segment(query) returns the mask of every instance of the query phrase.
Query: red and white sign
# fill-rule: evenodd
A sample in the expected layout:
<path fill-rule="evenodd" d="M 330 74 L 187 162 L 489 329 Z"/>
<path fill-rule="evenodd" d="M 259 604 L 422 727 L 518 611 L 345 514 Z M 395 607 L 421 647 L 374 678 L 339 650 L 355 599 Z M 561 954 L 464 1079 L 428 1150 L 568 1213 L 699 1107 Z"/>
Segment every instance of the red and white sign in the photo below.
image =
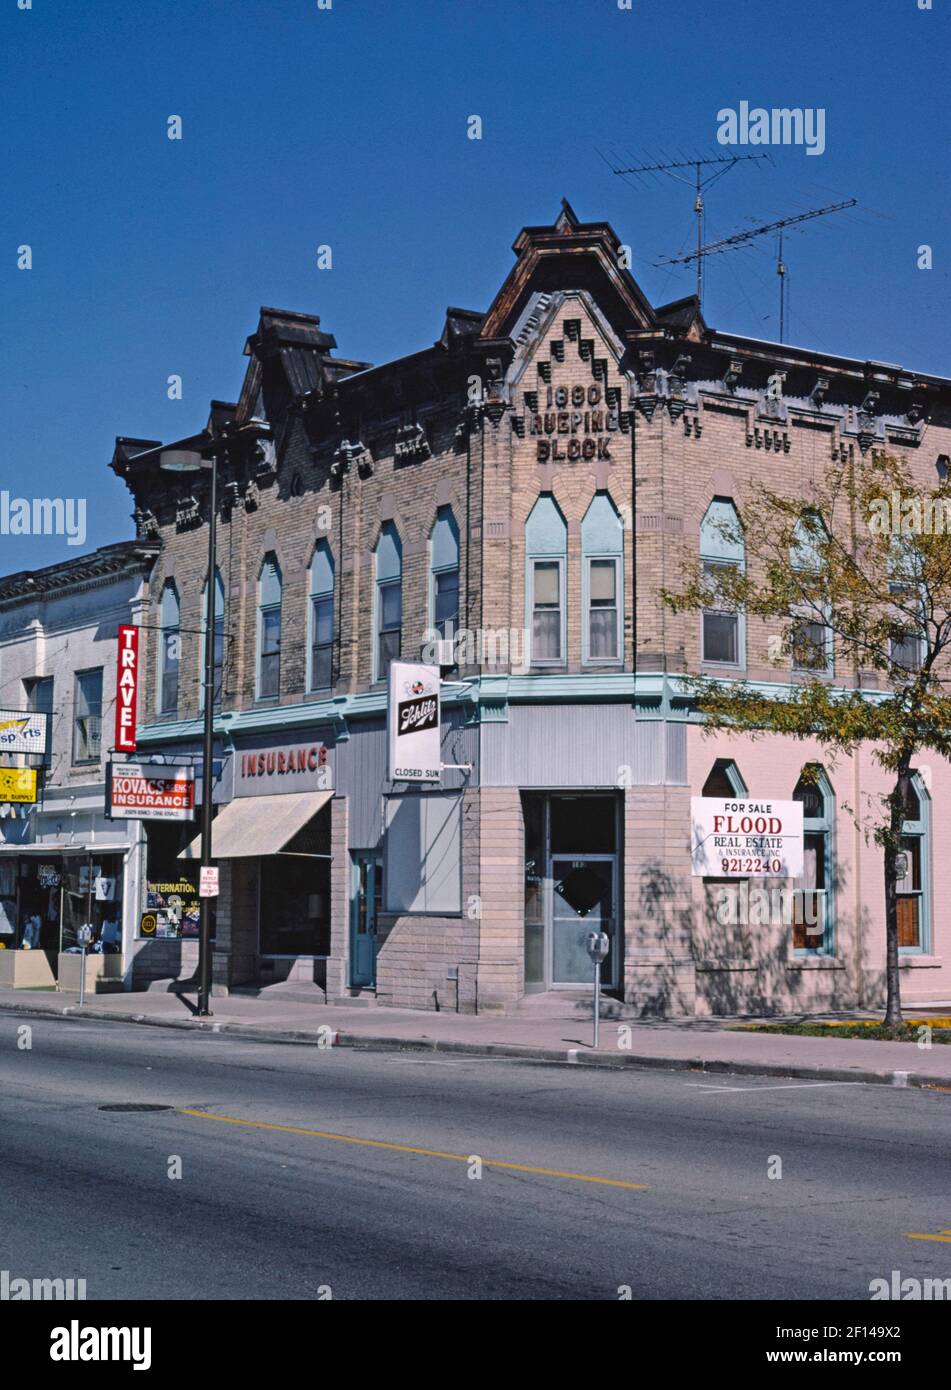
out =
<path fill-rule="evenodd" d="M 199 897 L 216 897 L 219 893 L 219 870 L 217 866 L 202 866 L 200 870 Z"/>
<path fill-rule="evenodd" d="M 136 748 L 136 716 L 139 663 L 139 628 L 131 625 L 120 625 L 118 629 L 118 655 L 115 723 L 115 750 L 123 752 L 134 752 Z"/>
<path fill-rule="evenodd" d="M 129 763 L 109 763 L 108 815 L 113 818 L 171 820 L 191 820 L 195 812 L 195 784 L 194 769 L 189 766 L 151 766 Z"/>
<path fill-rule="evenodd" d="M 691 843 L 693 875 L 718 878 L 800 878 L 804 872 L 803 807 L 802 802 L 769 800 L 762 801 L 691 797 Z"/>

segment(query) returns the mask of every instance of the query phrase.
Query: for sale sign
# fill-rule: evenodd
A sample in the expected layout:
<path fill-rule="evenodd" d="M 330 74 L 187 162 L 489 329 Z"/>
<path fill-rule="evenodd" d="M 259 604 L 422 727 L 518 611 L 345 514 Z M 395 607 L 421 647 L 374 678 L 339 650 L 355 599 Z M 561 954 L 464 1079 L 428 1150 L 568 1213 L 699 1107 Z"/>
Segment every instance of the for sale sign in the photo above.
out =
<path fill-rule="evenodd" d="M 441 781 L 440 680 L 439 668 L 415 663 L 392 662 L 389 670 L 388 721 L 389 776 L 392 781 L 418 782 Z"/>
<path fill-rule="evenodd" d="M 115 726 L 115 749 L 121 752 L 134 752 L 136 748 L 136 721 L 137 689 L 139 669 L 139 629 L 131 625 L 120 625 L 118 629 L 118 648 Z"/>
<path fill-rule="evenodd" d="M 135 763 L 109 763 L 108 768 L 107 801 L 107 815 L 113 818 L 171 820 L 191 820 L 195 812 L 195 781 L 193 768 L 189 766 L 151 766 Z"/>
<path fill-rule="evenodd" d="M 770 800 L 741 800 L 693 797 L 691 801 L 691 843 L 693 876 L 722 878 L 797 878 L 803 875 L 803 808 L 801 802 Z"/>

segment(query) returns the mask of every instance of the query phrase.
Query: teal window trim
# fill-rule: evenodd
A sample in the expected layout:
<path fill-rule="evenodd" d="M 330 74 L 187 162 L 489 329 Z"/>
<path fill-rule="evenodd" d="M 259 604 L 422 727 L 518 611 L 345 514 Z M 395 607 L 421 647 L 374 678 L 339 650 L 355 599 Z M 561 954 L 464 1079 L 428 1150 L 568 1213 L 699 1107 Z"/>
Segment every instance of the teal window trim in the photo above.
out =
<path fill-rule="evenodd" d="M 721 671 L 744 671 L 747 666 L 746 635 L 746 614 L 741 608 L 735 611 L 709 608 L 701 611 L 701 663 Z M 729 566 L 745 572 L 745 544 L 742 539 L 734 539 L 723 533 L 726 526 L 735 524 L 737 534 L 742 534 L 739 517 L 732 499 L 717 496 L 711 500 L 700 526 L 700 560 L 702 569 L 715 565 Z M 707 615 L 726 615 L 736 617 L 736 661 L 724 661 L 709 657 L 706 652 L 706 619 Z M 732 520 L 727 516 L 728 512 L 732 513 Z"/>
<path fill-rule="evenodd" d="M 179 707 L 181 666 L 180 651 L 180 599 L 176 585 L 172 580 L 166 580 L 162 588 L 159 606 L 159 633 L 156 690 L 156 708 L 159 716 L 176 715 Z M 171 665 L 169 661 L 169 641 L 174 641 L 177 653 L 174 665 L 174 700 L 167 698 Z"/>
<path fill-rule="evenodd" d="M 214 701 L 214 709 L 220 708 L 223 696 L 223 680 L 225 649 L 225 600 L 224 587 L 220 572 L 216 567 L 215 574 L 215 618 L 214 622 L 215 664 L 214 678 L 216 690 Z M 198 709 L 201 713 L 204 708 L 205 653 L 207 596 L 207 579 L 202 588 L 199 645 Z M 219 663 L 218 656 L 219 641 L 220 645 L 221 658 Z"/>
<path fill-rule="evenodd" d="M 402 541 L 394 522 L 386 522 L 382 527 L 374 553 L 373 637 L 371 656 L 371 684 L 387 679 L 388 671 L 382 669 L 382 663 L 380 658 L 383 633 L 382 623 L 383 617 L 382 590 L 389 586 L 398 587 L 400 620 L 398 628 L 389 629 L 399 633 L 398 651 L 390 660 L 397 660 L 402 656 L 403 636 L 403 562 Z"/>
<path fill-rule="evenodd" d="M 332 688 L 333 664 L 333 649 L 337 634 L 335 601 L 336 569 L 332 550 L 328 542 L 322 539 L 316 543 L 309 568 L 309 585 L 306 632 L 307 653 L 306 658 L 306 676 L 308 693 Z M 331 681 L 318 684 L 315 678 L 315 657 L 317 613 L 318 604 L 329 599 L 331 603 L 331 633 L 329 645 L 331 650 Z"/>
<path fill-rule="evenodd" d="M 795 958 L 818 957 L 836 957 L 836 852 L 835 843 L 836 809 L 835 794 L 824 768 L 819 768 L 817 786 L 822 793 L 824 810 L 820 818 L 803 816 L 803 835 L 821 835 L 823 840 L 823 878 L 825 884 L 823 902 L 823 934 L 812 947 L 793 947 L 793 954 Z M 794 788 L 793 800 L 799 799 Z"/>
<path fill-rule="evenodd" d="M 600 667 L 620 667 L 623 663 L 623 559 L 619 554 L 600 554 L 592 552 L 583 555 L 582 572 L 582 612 L 584 617 L 582 635 L 582 660 L 584 665 Z M 596 562 L 613 563 L 615 579 L 615 656 L 599 657 L 591 655 L 591 615 L 594 610 L 590 606 L 591 583 L 590 578 L 591 565 Z"/>
<path fill-rule="evenodd" d="M 261 568 L 258 585 L 257 634 L 255 671 L 255 700 L 275 700 L 280 698 L 283 583 L 283 575 L 276 556 L 269 552 Z M 264 658 L 275 654 L 264 652 L 265 619 L 276 612 L 278 616 L 277 657 L 277 673 L 276 690 L 262 693 L 262 678 Z M 269 580 L 274 581 L 270 584 L 271 594 L 266 596 L 265 587 Z M 268 565 L 273 563 L 273 576 L 268 575 Z"/>
<path fill-rule="evenodd" d="M 914 771 L 911 776 L 911 782 L 919 803 L 919 817 L 915 820 L 904 820 L 902 828 L 902 839 L 919 839 L 920 876 L 918 933 L 919 941 L 917 946 L 899 946 L 899 955 L 930 955 L 933 949 L 932 920 L 931 865 L 932 859 L 931 816 L 931 798 L 919 773 Z"/>
<path fill-rule="evenodd" d="M 430 537 L 430 561 L 428 581 L 428 607 L 429 627 L 432 631 L 438 629 L 441 636 L 455 637 L 459 630 L 459 601 L 460 547 L 458 526 L 451 508 L 447 505 L 438 509 L 436 522 Z M 456 574 L 456 622 L 450 633 L 445 634 L 437 613 L 437 593 L 439 576 Z"/>
<path fill-rule="evenodd" d="M 549 670 L 563 668 L 567 665 L 566 557 L 562 555 L 541 554 L 529 556 L 526 562 L 526 631 L 530 667 Z M 535 591 L 535 566 L 555 564 L 558 570 L 559 654 L 553 658 L 536 656 L 534 638 Z"/>

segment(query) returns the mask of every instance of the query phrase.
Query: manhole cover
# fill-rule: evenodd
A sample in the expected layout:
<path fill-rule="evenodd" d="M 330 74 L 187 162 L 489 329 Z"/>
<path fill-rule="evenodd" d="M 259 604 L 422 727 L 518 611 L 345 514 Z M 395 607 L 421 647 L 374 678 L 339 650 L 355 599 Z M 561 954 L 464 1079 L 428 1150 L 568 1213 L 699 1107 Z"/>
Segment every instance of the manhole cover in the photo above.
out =
<path fill-rule="evenodd" d="M 149 1112 L 165 1111 L 173 1109 L 170 1105 L 146 1103 L 114 1103 L 98 1106 L 99 1111 L 130 1113 L 137 1112 Z"/>

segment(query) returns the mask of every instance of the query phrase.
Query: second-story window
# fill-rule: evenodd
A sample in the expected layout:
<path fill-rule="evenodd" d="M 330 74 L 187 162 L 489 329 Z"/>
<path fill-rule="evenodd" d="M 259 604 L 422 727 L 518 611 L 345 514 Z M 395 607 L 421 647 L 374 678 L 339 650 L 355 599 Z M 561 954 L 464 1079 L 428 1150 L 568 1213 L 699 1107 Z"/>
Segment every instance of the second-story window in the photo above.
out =
<path fill-rule="evenodd" d="M 607 494 L 600 492 L 592 501 L 582 521 L 583 574 L 582 579 L 585 624 L 583 634 L 583 660 L 588 663 L 617 662 L 621 655 L 621 613 L 623 532 L 620 517 Z"/>
<path fill-rule="evenodd" d="M 54 684 L 54 677 L 38 677 L 24 682 L 27 710 L 32 713 L 42 713 L 52 716 L 53 712 Z"/>
<path fill-rule="evenodd" d="M 565 571 L 567 548 L 567 527 L 563 515 L 552 497 L 544 493 L 536 502 L 526 522 L 526 624 L 528 631 L 531 665 L 536 666 L 564 665 L 566 640 Z"/>
<path fill-rule="evenodd" d="M 174 583 L 169 579 L 163 587 L 160 604 L 159 661 L 159 714 L 176 714 L 178 705 L 180 656 L 180 607 L 178 594 Z"/>
<path fill-rule="evenodd" d="M 700 530 L 700 554 L 703 577 L 710 584 L 711 598 L 702 615 L 701 644 L 701 657 L 704 662 L 732 666 L 745 666 L 745 631 L 742 611 L 730 608 L 715 592 L 722 567 L 742 570 L 745 565 L 745 547 L 738 515 L 730 499 L 717 497 L 713 500 L 705 513 Z"/>
<path fill-rule="evenodd" d="M 213 659 L 214 663 L 213 683 L 214 687 L 214 706 L 217 710 L 220 706 L 222 697 L 225 641 L 225 593 L 220 573 L 216 568 L 215 573 L 214 647 Z M 205 673 L 205 647 L 207 620 L 207 580 L 202 590 L 199 689 L 199 708 L 204 709 Z"/>
<path fill-rule="evenodd" d="M 328 543 L 322 539 L 316 546 L 310 570 L 310 664 L 309 689 L 313 691 L 327 689 L 333 686 L 333 652 L 335 631 L 334 612 L 335 571 L 333 557 Z"/>
<path fill-rule="evenodd" d="M 281 606 L 282 600 L 282 574 L 275 555 L 270 552 L 265 558 L 259 577 L 258 648 L 258 686 L 257 693 L 259 698 L 276 698 L 280 693 Z"/>
<path fill-rule="evenodd" d="M 431 600 L 432 626 L 438 630 L 443 638 L 450 638 L 456 635 L 459 625 L 459 532 L 450 506 L 442 506 L 438 510 L 436 523 L 431 537 Z"/>
<path fill-rule="evenodd" d="M 392 522 L 386 522 L 382 529 L 376 550 L 376 641 L 374 679 L 381 680 L 387 678 L 390 663 L 400 656 L 402 641 L 402 547 L 398 533 Z"/>
<path fill-rule="evenodd" d="M 103 675 L 102 667 L 77 673 L 75 678 L 74 705 L 73 763 L 98 763 L 101 753 L 102 705 Z"/>

